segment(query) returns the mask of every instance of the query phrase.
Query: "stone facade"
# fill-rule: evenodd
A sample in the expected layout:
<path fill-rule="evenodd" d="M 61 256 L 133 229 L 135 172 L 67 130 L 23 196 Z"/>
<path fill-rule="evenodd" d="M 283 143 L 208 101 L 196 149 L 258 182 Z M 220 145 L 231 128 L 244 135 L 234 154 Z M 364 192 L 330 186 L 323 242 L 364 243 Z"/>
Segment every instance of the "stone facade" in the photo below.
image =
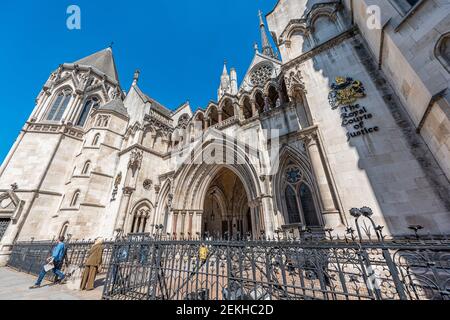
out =
<path fill-rule="evenodd" d="M 161 233 L 177 239 L 204 235 L 257 237 L 263 234 L 272 236 L 282 229 L 308 229 L 315 233 L 330 228 L 341 234 L 351 222 L 350 208 L 366 206 L 373 208 L 375 221 L 385 227 L 385 233 L 396 236 L 406 233 L 409 227 L 420 225 L 429 233 L 438 235 L 450 233 L 449 98 L 448 92 L 450 57 L 446 39 L 450 30 L 449 6 L 445 0 L 418 1 L 413 7 L 388 1 L 356 1 L 280 0 L 266 20 L 280 55 L 270 44 L 264 20 L 260 14 L 261 48 L 255 47 L 254 59 L 239 87 L 235 70 L 224 67 L 218 91 L 218 100 L 195 112 L 187 102 L 173 112 L 141 91 L 137 71 L 130 89 L 125 93 L 121 90 L 111 49 L 107 49 L 74 63 L 62 64 L 50 77 L 36 101 L 36 106 L 0 170 L 1 255 L 5 261 L 12 242 L 19 240 L 44 240 L 63 234 L 76 238 L 114 237 L 119 233 Z M 368 29 L 368 8 L 375 4 L 381 7 L 381 29 Z M 278 135 L 266 136 L 273 129 Z"/>

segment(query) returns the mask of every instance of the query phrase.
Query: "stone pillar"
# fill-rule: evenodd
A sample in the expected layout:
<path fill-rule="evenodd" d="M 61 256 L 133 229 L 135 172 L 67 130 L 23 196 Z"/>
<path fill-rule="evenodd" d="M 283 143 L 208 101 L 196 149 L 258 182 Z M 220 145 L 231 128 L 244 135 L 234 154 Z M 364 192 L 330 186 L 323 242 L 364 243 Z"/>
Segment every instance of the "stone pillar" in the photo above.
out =
<path fill-rule="evenodd" d="M 186 212 L 182 212 L 181 215 L 181 223 L 179 231 L 180 231 L 180 239 L 182 235 L 182 237 L 185 238 L 187 237 L 187 232 L 186 228 L 187 226 L 186 219 L 187 215 Z"/>
<path fill-rule="evenodd" d="M 125 227 L 126 218 L 128 211 L 131 198 L 131 197 L 134 191 L 134 189 L 128 188 L 124 188 L 123 191 L 123 195 L 119 208 L 119 214 L 115 229 L 121 229 L 125 235 L 125 233 L 126 232 Z"/>
<path fill-rule="evenodd" d="M 177 228 L 178 226 L 179 215 L 178 217 L 178 212 L 173 212 L 173 217 L 172 232 L 171 236 L 176 236 L 178 240 Z"/>
<path fill-rule="evenodd" d="M 202 221 L 203 213 L 201 212 L 197 212 L 193 214 L 193 222 L 192 235 L 195 239 L 198 235 L 203 236 L 201 235 L 202 231 Z"/>
<path fill-rule="evenodd" d="M 274 233 L 274 220 L 273 199 L 270 197 L 264 197 L 261 202 L 260 208 L 261 222 L 261 228 L 263 228 L 267 237 L 271 237 Z"/>
<path fill-rule="evenodd" d="M 312 133 L 310 136 L 306 137 L 305 142 L 306 148 L 308 152 L 316 180 L 319 191 L 319 197 L 321 201 L 322 207 L 324 220 L 326 227 L 334 227 L 336 222 L 335 219 L 329 219 L 331 215 L 339 215 L 339 211 L 336 206 L 335 199 L 333 195 L 327 173 L 325 169 L 325 164 L 322 157 L 319 144 L 318 139 L 317 133 Z M 334 225 L 329 225 L 332 223 Z"/>
<path fill-rule="evenodd" d="M 194 213 L 193 212 L 189 212 L 188 223 L 187 232 L 187 236 L 189 236 L 191 240 L 192 239 L 196 236 L 195 235 L 193 232 L 194 231 L 193 226 Z"/>
<path fill-rule="evenodd" d="M 220 111 L 218 113 L 218 122 L 219 124 L 222 123 L 223 119 L 223 113 L 224 112 Z"/>
<path fill-rule="evenodd" d="M 76 119 L 77 121 L 76 117 L 80 110 L 80 108 L 84 108 L 83 107 L 82 103 L 80 103 L 81 99 L 79 95 L 78 94 L 74 94 L 73 97 L 74 99 L 71 105 L 72 107 L 70 112 L 67 117 L 66 122 L 66 123 L 69 122 L 75 125 Z"/>
<path fill-rule="evenodd" d="M 256 105 L 256 101 L 255 99 L 251 99 L 250 103 L 251 101 L 252 113 L 253 117 L 255 117 L 259 115 L 259 112 Z"/>

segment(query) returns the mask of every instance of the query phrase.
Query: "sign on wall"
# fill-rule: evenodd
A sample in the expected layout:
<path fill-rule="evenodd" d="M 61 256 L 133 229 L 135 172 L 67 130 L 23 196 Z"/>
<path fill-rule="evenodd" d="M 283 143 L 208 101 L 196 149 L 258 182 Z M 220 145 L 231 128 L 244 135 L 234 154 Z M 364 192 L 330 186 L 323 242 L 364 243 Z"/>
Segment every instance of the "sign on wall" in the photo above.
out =
<path fill-rule="evenodd" d="M 374 133 L 379 131 L 379 126 L 371 126 L 367 123 L 374 118 L 373 114 L 368 111 L 367 107 L 355 103 L 358 99 L 366 97 L 365 89 L 362 83 L 349 77 L 346 78 L 342 77 L 337 77 L 336 82 L 331 85 L 332 90 L 329 95 L 330 104 L 334 110 L 340 108 L 342 123 L 343 127 L 347 128 L 347 141 L 350 141 L 351 139 Z"/>

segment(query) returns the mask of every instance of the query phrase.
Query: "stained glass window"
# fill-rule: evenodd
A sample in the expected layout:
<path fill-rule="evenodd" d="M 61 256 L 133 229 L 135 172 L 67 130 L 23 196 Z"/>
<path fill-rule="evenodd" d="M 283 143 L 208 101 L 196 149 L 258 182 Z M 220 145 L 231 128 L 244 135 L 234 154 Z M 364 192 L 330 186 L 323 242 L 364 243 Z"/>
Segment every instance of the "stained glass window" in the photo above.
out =
<path fill-rule="evenodd" d="M 70 101 L 72 92 L 71 90 L 65 90 L 61 92 L 60 92 L 54 102 L 47 116 L 47 120 L 52 121 L 60 121 Z"/>
<path fill-rule="evenodd" d="M 302 177 L 301 170 L 297 167 L 291 167 L 293 168 L 289 168 L 286 172 L 286 178 L 288 182 L 292 184 L 296 184 L 300 181 Z"/>
<path fill-rule="evenodd" d="M 286 204 L 288 213 L 289 223 L 293 224 L 297 223 L 301 223 L 300 213 L 297 200 L 297 196 L 294 189 L 290 186 L 287 186 L 286 191 Z"/>
<path fill-rule="evenodd" d="M 93 108 L 97 108 L 99 105 L 99 99 L 95 97 L 91 97 L 93 98 L 88 99 L 85 103 L 79 119 L 77 123 L 77 126 L 79 126 L 83 127 L 92 109 Z"/>
<path fill-rule="evenodd" d="M 319 222 L 313 198 L 313 195 L 310 189 L 306 184 L 302 183 L 299 188 L 300 199 L 302 207 L 306 225 L 309 226 L 320 226 L 320 222 Z"/>

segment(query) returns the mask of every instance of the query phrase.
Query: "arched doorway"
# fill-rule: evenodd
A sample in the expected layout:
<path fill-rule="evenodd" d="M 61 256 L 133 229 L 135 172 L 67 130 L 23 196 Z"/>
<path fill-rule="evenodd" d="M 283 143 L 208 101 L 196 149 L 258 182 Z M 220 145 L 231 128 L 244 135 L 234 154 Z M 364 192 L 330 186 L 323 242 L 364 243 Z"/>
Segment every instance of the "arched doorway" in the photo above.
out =
<path fill-rule="evenodd" d="M 249 207 L 247 192 L 241 179 L 231 170 L 227 168 L 222 168 L 213 179 L 208 188 L 204 203 L 202 222 L 202 234 L 209 237 L 228 239 L 240 239 L 252 237 L 252 222 L 251 211 Z"/>

